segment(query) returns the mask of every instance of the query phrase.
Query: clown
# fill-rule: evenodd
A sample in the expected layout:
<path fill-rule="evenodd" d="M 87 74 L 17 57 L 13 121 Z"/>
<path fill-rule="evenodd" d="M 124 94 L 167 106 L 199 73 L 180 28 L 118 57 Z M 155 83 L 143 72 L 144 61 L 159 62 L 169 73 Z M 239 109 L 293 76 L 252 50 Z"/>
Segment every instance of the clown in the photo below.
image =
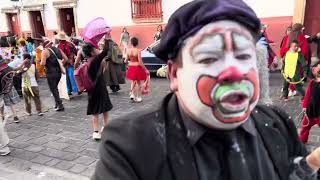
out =
<path fill-rule="evenodd" d="M 257 66 L 256 42 L 260 31 L 260 22 L 253 10 L 241 0 L 195 0 L 181 7 L 172 15 L 164 32 L 159 46 L 154 51 L 157 57 L 167 61 L 171 92 L 164 100 L 159 108 L 134 114 L 111 122 L 104 130 L 101 152 L 101 158 L 97 165 L 93 179 L 169 180 L 173 179 L 190 180 L 233 180 L 237 179 L 252 180 L 296 180 L 312 178 L 320 166 L 320 148 L 309 156 L 303 145 L 299 140 L 292 120 L 282 111 L 278 108 L 266 106 L 256 106 L 259 100 L 259 80 Z"/>
<path fill-rule="evenodd" d="M 252 35 L 239 24 L 231 21 L 218 21 L 220 22 L 211 23 L 204 27 L 194 36 L 186 40 L 186 44 L 181 51 L 181 68 L 178 68 L 177 73 L 172 75 L 176 79 L 172 79 L 171 89 L 177 91 L 177 95 L 182 108 L 186 109 L 192 118 L 199 121 L 209 127 L 221 129 L 232 129 L 238 126 L 247 120 L 250 113 L 258 101 L 259 87 L 256 64 L 256 53 Z M 170 61 L 170 72 L 173 66 Z"/>

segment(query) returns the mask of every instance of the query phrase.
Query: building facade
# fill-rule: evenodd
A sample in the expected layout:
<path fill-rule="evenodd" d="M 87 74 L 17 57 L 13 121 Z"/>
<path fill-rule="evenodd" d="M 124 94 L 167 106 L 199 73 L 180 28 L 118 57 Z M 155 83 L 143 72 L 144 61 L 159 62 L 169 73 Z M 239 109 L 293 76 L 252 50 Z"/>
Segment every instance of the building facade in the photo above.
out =
<path fill-rule="evenodd" d="M 141 40 L 140 47 L 145 47 L 152 43 L 155 32 L 158 25 L 165 25 L 173 12 L 181 6 L 191 0 L 96 0 L 4 0 L 0 0 L 0 35 L 4 35 L 9 31 L 19 35 L 29 33 L 33 36 L 45 36 L 52 37 L 54 31 L 64 30 L 69 36 L 73 31 L 78 35 L 87 23 L 91 20 L 97 17 L 104 17 L 112 27 L 112 37 L 118 43 L 123 26 L 127 28 L 131 36 L 136 36 Z M 268 24 L 268 33 L 275 42 L 280 42 L 286 28 L 294 21 L 303 22 L 305 17 L 314 17 L 312 16 L 305 16 L 303 9 L 308 8 L 310 5 L 304 0 L 245 0 L 256 12 L 263 22 Z M 308 2 L 314 1 L 314 3 L 320 2 L 319 0 L 309 0 Z M 312 27 L 314 32 L 317 29 Z M 300 13 L 304 15 L 296 15 Z"/>

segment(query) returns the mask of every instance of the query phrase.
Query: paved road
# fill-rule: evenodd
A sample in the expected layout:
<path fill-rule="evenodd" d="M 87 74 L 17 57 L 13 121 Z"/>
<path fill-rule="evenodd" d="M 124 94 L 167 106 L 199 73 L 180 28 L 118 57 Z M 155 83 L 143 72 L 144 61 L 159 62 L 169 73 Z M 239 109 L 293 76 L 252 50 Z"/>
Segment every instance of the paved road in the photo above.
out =
<path fill-rule="evenodd" d="M 10 145 L 12 151 L 10 155 L 5 157 L 0 157 L 0 180 L 45 179 L 77 179 L 75 180 L 87 179 L 91 176 L 98 158 L 98 149 L 99 143 L 92 140 L 91 137 L 92 130 L 90 117 L 86 116 L 87 96 L 85 95 L 64 102 L 66 108 L 66 112 L 55 112 L 52 108 L 54 104 L 45 80 L 40 81 L 41 96 L 43 103 L 48 112 L 42 118 L 35 115 L 30 117 L 24 115 L 23 102 L 18 106 L 21 123 L 15 124 L 9 119 L 6 127 L 11 140 Z M 152 81 L 152 90 L 151 95 L 145 98 L 142 104 L 133 104 L 129 102 L 128 95 L 129 84 L 122 86 L 121 92 L 114 94 L 110 94 L 111 100 L 114 105 L 114 109 L 110 113 L 110 120 L 146 108 L 152 108 L 158 105 L 162 98 L 169 92 L 167 80 L 154 78 Z M 299 101 L 299 96 L 292 99 L 287 103 L 279 102 L 281 80 L 279 74 L 272 74 L 270 80 L 272 98 L 275 104 L 287 109 L 295 121 L 298 121 L 297 115 L 301 112 L 301 108 L 297 105 Z M 314 128 L 310 140 L 310 148 L 319 144 L 319 137 L 320 129 Z"/>

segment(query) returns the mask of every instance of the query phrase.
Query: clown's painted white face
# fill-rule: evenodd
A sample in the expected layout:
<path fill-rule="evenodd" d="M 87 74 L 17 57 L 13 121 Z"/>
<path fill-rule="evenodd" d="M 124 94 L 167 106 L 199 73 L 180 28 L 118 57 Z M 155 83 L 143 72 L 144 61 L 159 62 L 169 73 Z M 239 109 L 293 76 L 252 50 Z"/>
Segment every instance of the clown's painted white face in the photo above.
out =
<path fill-rule="evenodd" d="M 178 97 L 183 108 L 192 118 L 200 123 L 212 128 L 223 129 L 234 129 L 246 121 L 258 101 L 259 95 L 259 89 L 258 74 L 256 64 L 256 55 L 254 39 L 250 32 L 244 26 L 232 21 L 218 21 L 205 26 L 192 37 L 186 40 L 182 52 L 182 67 L 177 69 L 178 93 Z"/>

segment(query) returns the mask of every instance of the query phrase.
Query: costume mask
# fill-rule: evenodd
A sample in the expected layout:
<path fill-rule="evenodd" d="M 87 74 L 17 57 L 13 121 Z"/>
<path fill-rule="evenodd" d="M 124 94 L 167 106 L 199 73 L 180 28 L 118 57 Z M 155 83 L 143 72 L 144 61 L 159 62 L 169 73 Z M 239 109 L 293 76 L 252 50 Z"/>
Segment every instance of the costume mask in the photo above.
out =
<path fill-rule="evenodd" d="M 218 21 L 205 26 L 197 32 L 194 36 L 187 39 L 182 49 L 182 67 L 177 70 L 178 88 L 178 97 L 183 108 L 194 120 L 211 128 L 220 129 L 233 129 L 244 123 L 257 103 L 259 96 L 259 84 L 256 63 L 256 54 L 254 38 L 248 30 L 238 23 L 231 21 Z"/>

